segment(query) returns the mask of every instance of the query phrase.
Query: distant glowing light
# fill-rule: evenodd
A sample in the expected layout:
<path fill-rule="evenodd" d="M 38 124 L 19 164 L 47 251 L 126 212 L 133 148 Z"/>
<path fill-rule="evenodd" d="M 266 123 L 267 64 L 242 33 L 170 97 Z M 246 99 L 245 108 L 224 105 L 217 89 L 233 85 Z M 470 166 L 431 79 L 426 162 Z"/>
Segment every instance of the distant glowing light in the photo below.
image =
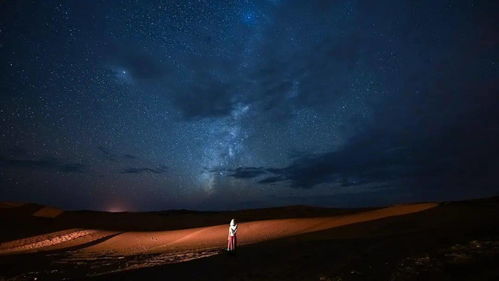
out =
<path fill-rule="evenodd" d="M 122 212 L 126 212 L 127 211 L 121 208 L 117 207 L 118 208 L 110 208 L 106 210 L 107 212 L 116 213 Z"/>
<path fill-rule="evenodd" d="M 109 206 L 108 206 L 103 209 L 107 212 L 115 213 L 131 211 L 122 203 L 114 202 L 112 203 L 110 203 Z"/>

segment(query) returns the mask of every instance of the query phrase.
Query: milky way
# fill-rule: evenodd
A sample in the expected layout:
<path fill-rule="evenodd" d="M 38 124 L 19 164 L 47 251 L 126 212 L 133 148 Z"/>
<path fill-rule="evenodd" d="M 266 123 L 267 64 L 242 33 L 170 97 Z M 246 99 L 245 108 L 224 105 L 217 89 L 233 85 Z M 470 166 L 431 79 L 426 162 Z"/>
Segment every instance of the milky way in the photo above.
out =
<path fill-rule="evenodd" d="M 305 204 L 344 207 L 380 205 L 411 201 L 459 199 L 497 194 L 498 149 L 498 40 L 496 16 L 497 4 L 492 1 L 296 1 L 201 1 L 67 1 L 56 3 L 45 1 L 3 1 L 0 5 L 0 200 L 31 201 L 74 209 L 151 210 L 176 208 L 215 209 L 259 207 L 293 204 Z"/>

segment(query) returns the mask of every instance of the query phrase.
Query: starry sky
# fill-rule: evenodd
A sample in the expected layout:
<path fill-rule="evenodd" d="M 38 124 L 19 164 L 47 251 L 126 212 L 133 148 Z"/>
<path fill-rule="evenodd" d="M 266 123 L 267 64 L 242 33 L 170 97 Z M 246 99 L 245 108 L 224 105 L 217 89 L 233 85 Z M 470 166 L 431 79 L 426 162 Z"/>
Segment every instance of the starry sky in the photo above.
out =
<path fill-rule="evenodd" d="M 498 1 L 300 1 L 286 0 L 238 1 L 179 0 L 159 1 L 18 1 L 0 1 L 0 201 L 27 201 L 74 209 L 129 211 L 172 209 L 235 209 L 299 204 L 344 207 L 372 206 L 417 201 L 463 199 L 499 194 L 499 95 Z"/>

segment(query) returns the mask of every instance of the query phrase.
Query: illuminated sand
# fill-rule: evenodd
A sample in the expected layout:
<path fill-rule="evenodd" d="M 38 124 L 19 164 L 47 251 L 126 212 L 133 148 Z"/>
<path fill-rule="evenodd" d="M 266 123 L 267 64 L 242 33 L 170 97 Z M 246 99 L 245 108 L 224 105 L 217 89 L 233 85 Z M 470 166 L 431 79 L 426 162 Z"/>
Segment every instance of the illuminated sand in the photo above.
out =
<path fill-rule="evenodd" d="M 199 252 L 205 249 L 221 249 L 225 247 L 227 234 L 227 225 L 210 226 L 178 230 L 138 232 L 124 232 L 84 229 L 73 229 L 21 239 L 0 244 L 0 254 L 4 255 L 15 253 L 55 250 L 78 246 L 83 246 L 72 252 L 72 256 L 84 256 L 88 257 L 101 255 L 112 256 L 121 256 L 145 254 L 164 254 L 194 251 Z M 393 206 L 381 209 L 346 215 L 326 217 L 283 219 L 265 220 L 240 223 L 238 238 L 241 245 L 246 245 L 296 235 L 324 230 L 347 225 L 414 213 L 426 210 L 437 206 L 436 202 Z M 210 254 L 202 254 L 195 257 L 202 257 Z M 104 241 L 96 243 L 89 243 L 101 240 Z"/>

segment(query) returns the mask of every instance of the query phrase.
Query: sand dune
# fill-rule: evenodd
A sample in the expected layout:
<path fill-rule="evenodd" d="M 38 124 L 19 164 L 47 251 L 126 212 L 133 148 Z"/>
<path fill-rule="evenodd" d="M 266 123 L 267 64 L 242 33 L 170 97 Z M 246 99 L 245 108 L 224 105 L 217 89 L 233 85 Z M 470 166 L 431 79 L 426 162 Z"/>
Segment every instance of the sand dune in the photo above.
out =
<path fill-rule="evenodd" d="M 42 208 L 33 213 L 33 216 L 38 217 L 51 218 L 55 218 L 63 213 L 64 213 L 64 211 L 60 209 L 52 207 L 46 206 Z"/>
<path fill-rule="evenodd" d="M 39 235 L 31 237 L 8 242 L 0 243 L 0 255 L 27 252 L 39 251 L 44 250 L 44 251 L 51 250 L 61 249 L 80 245 L 91 242 L 106 236 L 113 235 L 115 232 L 97 230 L 79 229 L 70 229 L 43 235 Z"/>
<path fill-rule="evenodd" d="M 0 208 L 13 208 L 22 206 L 26 204 L 27 203 L 21 202 L 10 202 L 6 201 L 4 202 L 0 202 Z"/>
<path fill-rule="evenodd" d="M 227 225 L 214 226 L 180 230 L 148 232 L 129 232 L 121 234 L 101 243 L 79 250 L 83 252 L 103 252 L 121 255 L 130 255 L 144 253 L 157 253 L 169 251 L 179 251 L 191 249 L 214 248 L 222 248 L 226 246 Z M 238 241 L 243 245 L 257 243 L 263 241 L 323 230 L 346 225 L 380 219 L 388 217 L 409 214 L 438 206 L 434 203 L 424 203 L 420 204 L 400 205 L 355 214 L 329 217 L 287 219 L 269 220 L 239 223 Z"/>
<path fill-rule="evenodd" d="M 314 280 L 395 280 L 412 281 L 431 271 L 435 278 L 427 280 L 456 280 L 456 276 L 463 277 L 457 280 L 476 280 L 472 276 L 497 276 L 497 234 L 498 198 L 465 201 L 401 205 L 375 209 L 324 209 L 302 206 L 220 212 L 165 211 L 161 212 L 112 214 L 100 212 L 67 211 L 56 217 L 34 217 L 34 213 L 47 206 L 32 204 L 0 208 L 4 244 L 0 243 L 0 280 L 165 280 Z M 226 244 L 228 221 L 233 217 L 240 220 L 239 243 L 243 245 L 236 255 L 222 254 Z M 449 278 L 441 278 L 443 273 Z"/>
<path fill-rule="evenodd" d="M 117 255 L 132 255 L 150 253 L 159 253 L 216 248 L 221 248 L 225 247 L 227 232 L 227 224 L 187 229 L 165 231 L 129 232 L 121 233 L 110 231 L 83 229 L 73 229 L 21 239 L 0 244 L 0 254 L 6 254 L 30 251 L 42 251 L 66 248 L 85 244 L 106 237 L 111 237 L 99 243 L 75 251 L 74 255 L 92 255 L 96 254 Z M 434 203 L 401 205 L 353 214 L 327 217 L 280 219 L 246 222 L 240 223 L 238 238 L 241 245 L 257 243 L 263 241 L 323 230 L 336 227 L 422 211 L 438 205 Z"/>

